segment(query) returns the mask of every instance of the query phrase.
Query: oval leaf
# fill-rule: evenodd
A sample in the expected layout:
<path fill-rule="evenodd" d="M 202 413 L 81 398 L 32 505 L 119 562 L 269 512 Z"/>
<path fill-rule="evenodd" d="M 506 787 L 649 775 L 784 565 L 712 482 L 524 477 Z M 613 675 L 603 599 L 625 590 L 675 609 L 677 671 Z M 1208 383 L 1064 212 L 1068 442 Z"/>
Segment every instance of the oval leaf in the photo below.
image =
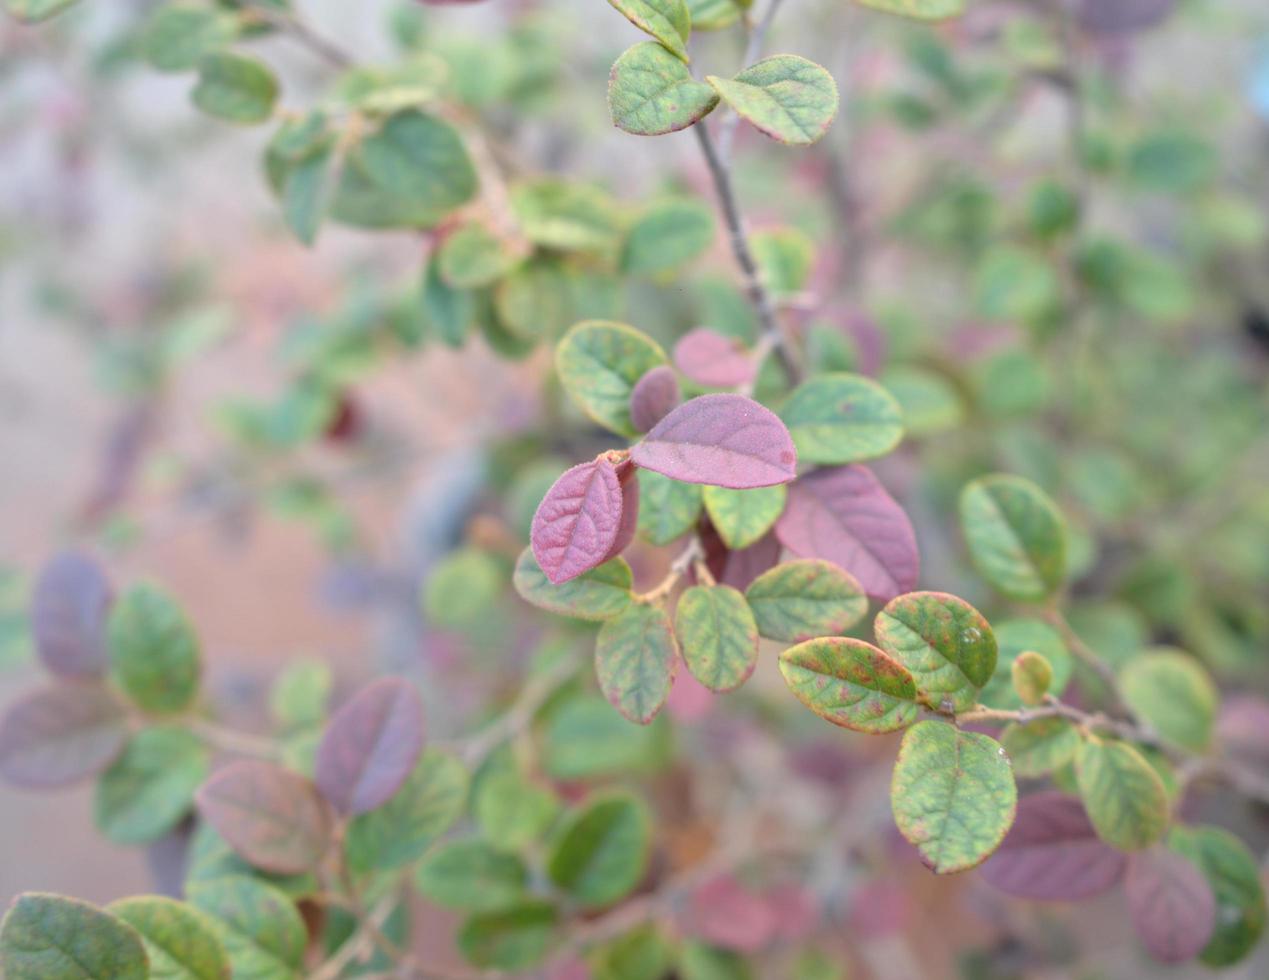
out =
<path fill-rule="evenodd" d="M 634 605 L 601 626 L 596 643 L 596 670 L 601 689 L 610 702 L 629 720 L 642 724 L 649 724 L 663 706 L 669 693 L 677 660 L 677 648 L 669 619 L 664 610 L 656 606 Z"/>
<path fill-rule="evenodd" d="M 414 879 L 417 889 L 427 898 L 443 907 L 476 912 L 492 911 L 512 905 L 524 897 L 528 881 L 528 872 L 522 860 L 517 856 L 503 852 L 480 840 L 452 841 L 431 851 L 416 869 Z"/>
<path fill-rule="evenodd" d="M 695 80 L 681 60 L 655 42 L 642 42 L 626 50 L 613 65 L 609 78 L 608 101 L 611 118 L 616 127 L 630 134 L 646 136 L 659 135 L 684 129 L 698 122 L 718 104 L 718 95 L 710 86 Z"/>
<path fill-rule="evenodd" d="M 853 575 L 871 598 L 887 601 L 915 586 L 919 572 L 919 560 L 914 530 L 907 516 L 867 467 L 857 465 L 817 471 L 798 480 L 790 489 L 788 503 L 775 528 L 781 544 L 800 557 L 827 559 Z"/>
<path fill-rule="evenodd" d="M 531 545 L 534 556 L 550 583 L 557 585 L 570 581 L 604 562 L 612 550 L 622 526 L 623 494 L 617 471 L 607 459 L 602 458 L 570 468 L 560 477 L 543 498 L 534 517 L 531 532 Z"/>
<path fill-rule="evenodd" d="M 673 351 L 674 364 L 687 378 L 699 385 L 707 387 L 733 388 L 750 383 L 756 375 L 757 365 L 753 354 L 738 340 L 703 327 L 691 330 L 677 341 Z"/>
<path fill-rule="evenodd" d="M 618 434 L 631 437 L 639 434 L 629 415 L 629 403 L 635 384 L 651 369 L 667 363 L 665 352 L 642 332 L 620 323 L 593 320 L 576 324 L 561 339 L 555 352 L 555 367 L 563 386 L 573 400 L 590 418 Z"/>
<path fill-rule="evenodd" d="M 962 731 L 943 721 L 923 721 L 910 728 L 903 738 L 892 778 L 891 801 L 897 826 L 904 837 L 918 849 L 924 862 L 937 873 L 950 873 L 974 867 L 993 853 L 1003 840 L 1014 819 L 1017 801 L 1016 785 L 1008 757 L 998 743 L 984 734 Z"/>
<path fill-rule="evenodd" d="M 1123 743 L 1088 737 L 1080 747 L 1075 757 L 1078 788 L 1088 814 L 1099 836 L 1108 843 L 1123 850 L 1141 850 L 1158 841 L 1166 831 L 1169 813 L 1168 794 L 1159 774 L 1134 747 Z"/>
<path fill-rule="evenodd" d="M 623 558 L 614 558 L 561 585 L 552 584 L 538 565 L 530 548 L 525 548 L 517 561 L 513 581 L 518 594 L 528 602 L 548 611 L 583 620 L 600 621 L 610 619 L 625 610 L 632 600 L 633 575 L 629 566 Z"/>
<path fill-rule="evenodd" d="M 783 511 L 787 500 L 787 489 L 784 485 L 747 490 L 737 490 L 707 485 L 703 491 L 703 501 L 712 523 L 727 547 L 734 550 L 747 548 L 765 536 Z"/>
<path fill-rule="evenodd" d="M 523 973 L 540 965 L 549 950 L 560 915 L 552 904 L 540 901 L 527 901 L 510 908 L 472 916 L 461 928 L 457 937 L 457 943 L 464 956 L 479 968 Z"/>
<path fill-rule="evenodd" d="M 97 784 L 94 807 L 96 825 L 108 839 L 121 844 L 141 844 L 158 838 L 173 828 L 190 809 L 195 792 L 206 777 L 210 766 L 210 753 L 198 738 L 184 729 L 156 727 L 143 730 L 133 736 L 123 754 L 101 777 Z"/>
<path fill-rule="evenodd" d="M 1030 651 L 1042 655 L 1052 668 L 1053 675 L 1049 687 L 1049 693 L 1060 696 L 1067 686 L 1073 672 L 1073 662 L 1062 636 L 1048 623 L 1036 619 L 1018 618 L 1003 621 L 993 626 L 997 642 L 998 652 L 995 672 L 991 680 L 980 693 L 980 701 L 989 707 L 1012 710 L 1022 707 L 1022 701 L 1013 685 L 1012 668 L 1015 661 L 1025 652 Z"/>
<path fill-rule="evenodd" d="M 11 706 L 0 725 L 0 775 L 15 785 L 36 789 L 59 787 L 84 779 L 105 770 L 123 750 L 128 736 L 126 716 L 118 702 L 103 688 L 88 682 L 68 682 L 29 694 Z"/>
<path fill-rule="evenodd" d="M 148 960 L 140 938 L 130 926 L 84 902 L 52 894 L 26 893 L 17 897 L 0 924 L 0 969 L 8 980 L 147 980 L 149 973 Z"/>
<path fill-rule="evenodd" d="M 1124 701 L 1135 714 L 1147 722 L 1164 738 L 1177 745 L 1195 752 L 1204 752 L 1210 745 L 1220 695 L 1209 675 L 1195 659 L 1179 651 L 1163 650 L 1148 653 L 1129 662 L 1120 674 L 1119 681 Z"/>
<path fill-rule="evenodd" d="M 197 693 L 201 669 L 199 644 L 192 627 L 179 605 L 165 593 L 154 587 L 142 584 L 129 589 L 115 604 L 108 621 L 108 644 L 113 672 L 129 697 L 147 712 L 174 713 L 188 708 Z"/>
<path fill-rule="evenodd" d="M 610 4 L 637 27 L 657 40 L 666 48 L 684 61 L 688 60 L 686 44 L 691 32 L 691 16 L 685 0 L 609 0 Z"/>
<path fill-rule="evenodd" d="M 633 795 L 623 793 L 603 796 L 592 800 L 570 818 L 559 834 L 547 860 L 547 871 L 552 881 L 584 907 L 592 908 L 611 904 L 626 896 L 639 884 L 647 868 L 651 839 L 651 819 L 645 804 Z"/>
<path fill-rule="evenodd" d="M 1265 928 L 1266 916 L 1266 898 L 1255 857 L 1239 839 L 1224 829 L 1211 826 L 1173 828 L 1168 840 L 1168 847 L 1192 861 L 1202 872 L 1213 890 L 1217 907 L 1215 931 L 1199 958 L 1209 966 L 1219 967 L 1231 965 L 1241 960 L 1254 948 Z"/>
<path fill-rule="evenodd" d="M 304 922 L 292 901 L 277 888 L 246 875 L 227 875 L 215 879 L 191 884 L 188 889 L 188 900 L 211 920 L 229 956 L 234 977 L 254 977 L 287 980 L 299 978 L 307 937 Z"/>
<path fill-rule="evenodd" d="M 369 685 L 333 715 L 317 751 L 315 774 L 318 788 L 337 811 L 345 815 L 356 815 L 376 808 L 392 797 L 410 775 L 422 751 L 424 738 L 422 702 L 416 689 L 402 678 L 381 678 Z"/>
<path fill-rule="evenodd" d="M 975 566 L 989 583 L 1007 597 L 1022 601 L 1039 601 L 1053 594 L 1064 581 L 1066 566 L 1066 534 L 1060 513 L 1050 499 L 1030 481 L 1009 475 L 994 475 L 979 479 L 966 486 L 960 498 L 960 514 L 963 531 Z"/>
<path fill-rule="evenodd" d="M 676 610 L 675 629 L 684 661 L 691 672 L 704 686 L 716 692 L 731 691 L 743 684 L 753 672 L 758 658 L 758 634 L 753 615 L 742 594 L 729 586 L 692 586 L 681 596 Z"/>
<path fill-rule="evenodd" d="M 801 384 L 791 393 L 779 413 L 788 427 L 802 461 L 826 464 L 842 464 L 861 461 L 884 455 L 898 445 L 904 433 L 902 409 L 892 395 L 878 384 L 859 375 L 842 373 L 823 375 Z"/>
<path fill-rule="evenodd" d="M 1152 957 L 1164 963 L 1179 963 L 1193 958 L 1206 946 L 1213 934 L 1216 920 L 1216 902 L 1211 886 L 1196 865 L 1178 853 L 1158 847 L 1131 855 L 1125 880 L 1125 891 L 1130 915 L 1135 931 Z"/>
<path fill-rule="evenodd" d="M 783 563 L 763 573 L 748 586 L 744 595 L 753 610 L 760 635 L 771 639 L 789 642 L 799 642 L 817 637 L 838 635 L 857 623 L 867 611 L 868 602 L 859 583 L 848 573 L 830 562 L 812 559 L 800 559 Z"/>
<path fill-rule="evenodd" d="M 36 650 L 44 666 L 52 673 L 66 677 L 96 676 L 104 673 L 108 665 L 105 637 L 106 623 L 112 597 L 110 585 L 100 566 L 88 556 L 77 552 L 67 552 L 57 556 L 44 567 L 34 587 L 31 609 L 31 627 Z"/>
<path fill-rule="evenodd" d="M 330 843 L 331 823 L 329 808 L 308 781 L 290 771 L 268 763 L 253 760 L 235 762 L 219 771 L 199 789 L 196 798 L 200 814 L 243 858 L 261 869 L 283 873 L 296 873 L 314 868 L 320 861 Z"/>
<path fill-rule="evenodd" d="M 620 260 L 621 270 L 629 276 L 667 276 L 681 273 L 686 265 L 706 252 L 714 241 L 716 232 L 714 215 L 711 209 L 701 201 L 689 198 L 670 198 L 652 202 L 636 218 L 626 234 Z"/>
<path fill-rule="evenodd" d="M 206 54 L 198 64 L 198 81 L 191 94 L 194 104 L 204 112 L 227 122 L 248 125 L 264 122 L 271 116 L 279 94 L 278 80 L 266 65 L 256 59 L 224 51 Z"/>
<path fill-rule="evenodd" d="M 731 80 L 707 75 L 707 81 L 741 117 L 771 138 L 787 144 L 807 145 L 815 142 L 824 135 L 836 114 L 839 102 L 837 87 L 831 75 L 821 66 L 802 57 L 784 54 L 766 58 L 745 69 Z"/>
<path fill-rule="evenodd" d="M 150 977 L 154 980 L 228 980 L 230 973 L 229 958 L 212 922 L 190 905 L 160 896 L 141 896 L 116 901 L 107 907 L 107 911 L 136 930 L 140 936 L 150 962 Z"/>
<path fill-rule="evenodd" d="M 990 680 L 995 669 L 997 654 L 996 639 L 985 617 L 962 599 L 944 593 L 920 592 L 901 596 L 891 601 L 877 616 L 874 625 L 879 645 L 913 674 L 919 693 L 935 707 L 956 711 L 968 710 L 977 703 L 979 689 Z"/>
<path fill-rule="evenodd" d="M 1046 791 L 1028 796 L 1019 801 L 1016 820 L 1000 847 L 982 866 L 981 875 L 992 886 L 1015 897 L 1040 900 L 1076 901 L 1100 894 L 1114 886 L 1122 877 L 1127 863 L 1126 856 L 1099 839 L 1078 798 L 1055 791 Z"/>
<path fill-rule="evenodd" d="M 648 371 L 636 384 L 631 394 L 629 412 L 634 427 L 641 432 L 647 432 L 652 428 L 681 402 L 681 392 L 677 377 L 669 366 L 663 365 Z"/>
<path fill-rule="evenodd" d="M 632 451 L 632 458 L 636 464 L 686 482 L 745 489 L 788 483 L 796 477 L 796 451 L 785 426 L 772 412 L 752 399 L 737 394 L 711 394 L 695 398 L 678 407 L 658 423 Z"/>
<path fill-rule="evenodd" d="M 1071 722 L 1063 718 L 1050 717 L 1037 719 L 1023 724 L 1011 724 L 1002 731 L 1000 738 L 1013 763 L 1015 772 L 1019 777 L 1033 778 L 1043 776 L 1071 762 L 1081 742 L 1079 732 Z"/>
<path fill-rule="evenodd" d="M 784 651 L 780 657 L 780 670 L 793 693 L 810 709 L 824 719 L 843 728 L 876 734 L 899 730 L 913 724 L 918 714 L 915 685 L 911 674 L 882 651 L 861 640 L 839 637 L 825 637 L 807 641 Z"/>
<path fill-rule="evenodd" d="M 641 506 L 638 527 L 639 533 L 652 544 L 665 545 L 686 533 L 696 525 L 702 506 L 702 488 L 698 485 L 674 480 L 651 470 L 639 469 L 637 475 L 640 482 Z"/>

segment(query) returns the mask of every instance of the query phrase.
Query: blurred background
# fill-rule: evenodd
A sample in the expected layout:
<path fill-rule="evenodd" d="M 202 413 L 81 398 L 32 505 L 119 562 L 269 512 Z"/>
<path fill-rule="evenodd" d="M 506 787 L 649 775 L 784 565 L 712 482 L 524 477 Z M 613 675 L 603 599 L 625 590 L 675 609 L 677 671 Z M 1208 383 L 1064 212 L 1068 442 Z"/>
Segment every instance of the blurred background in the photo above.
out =
<path fill-rule="evenodd" d="M 363 232 L 330 223 L 310 250 L 286 230 L 260 164 L 270 132 L 220 125 L 191 108 L 191 76 L 158 73 L 145 63 L 139 40 L 151 2 L 88 0 L 63 20 L 31 28 L 0 18 L 0 706 L 10 703 L 35 677 L 24 618 L 31 575 L 63 543 L 87 542 L 104 557 L 117 585 L 151 577 L 184 602 L 202 637 L 211 693 L 224 719 L 263 731 L 272 679 L 300 657 L 328 662 L 340 694 L 384 669 L 423 676 L 432 732 L 467 731 L 536 652 L 543 631 L 511 595 L 493 598 L 483 625 L 432 621 L 419 598 L 433 566 L 462 542 L 499 549 L 518 539 L 548 476 L 601 445 L 549 385 L 550 344 L 506 355 L 480 335 L 453 346 L 429 331 L 415 298 L 430 242 L 414 232 Z M 839 0 L 788 0 L 766 47 L 817 59 L 838 79 L 844 108 L 823 144 L 799 154 L 742 131 L 735 170 L 748 221 L 811 243 L 798 323 L 815 357 L 891 379 L 916 436 L 882 471 L 919 528 L 924 587 L 952 589 L 989 608 L 955 537 L 954 492 L 986 463 L 1038 479 L 1073 514 L 1082 621 L 1106 643 L 1174 642 L 1201 656 L 1229 690 L 1264 691 L 1269 673 L 1269 451 L 1266 434 L 1269 363 L 1269 12 L 1263 0 L 972 2 L 966 18 L 934 28 L 906 24 Z M 368 61 L 422 45 L 446 62 L 461 102 L 493 134 L 491 154 L 525 172 L 590 179 L 630 206 L 668 188 L 713 200 L 691 137 L 640 140 L 612 128 L 604 95 L 609 65 L 639 34 L 603 2 L 507 0 L 429 8 L 388 0 L 298 0 L 306 22 Z M 855 868 L 835 884 L 828 912 L 858 976 L 913 977 L 1031 975 L 1129 977 L 1206 975 L 1147 963 L 1125 927 L 1118 894 L 1069 910 L 1007 902 L 972 879 L 929 876 L 882 824 L 872 847 L 905 855 L 886 876 Z M 93 831 L 91 788 L 38 796 L 0 785 L 0 903 L 22 890 L 60 891 L 100 902 L 151 889 L 146 853 L 112 845 Z M 760 789 L 764 772 L 790 764 L 748 731 L 750 713 L 676 688 L 675 738 L 687 762 L 653 764 L 657 799 L 683 815 L 671 850 L 693 850 L 692 791 L 689 763 L 721 752 Z M 619 317 L 667 342 L 701 322 L 742 333 L 746 317 L 722 238 L 686 279 L 626 284 Z M 826 734 L 813 721 L 799 755 L 805 806 L 861 811 L 894 744 Z M 329 79 L 329 66 L 280 35 L 251 44 L 283 77 L 283 105 L 304 107 Z M 1194 805 L 1265 851 L 1269 830 L 1264 809 L 1203 798 Z M 722 30 L 694 41 L 699 63 L 734 70 L 744 38 Z M 668 556 L 646 545 L 633 559 L 640 582 L 655 582 Z M 339 380 L 314 402 L 301 382 L 316 361 Z M 752 699 L 779 702 L 783 685 L 765 662 Z M 1264 949 L 1225 976 L 1269 977 Z M 1064 239 L 1072 208 L 1080 210 L 1078 244 Z"/>

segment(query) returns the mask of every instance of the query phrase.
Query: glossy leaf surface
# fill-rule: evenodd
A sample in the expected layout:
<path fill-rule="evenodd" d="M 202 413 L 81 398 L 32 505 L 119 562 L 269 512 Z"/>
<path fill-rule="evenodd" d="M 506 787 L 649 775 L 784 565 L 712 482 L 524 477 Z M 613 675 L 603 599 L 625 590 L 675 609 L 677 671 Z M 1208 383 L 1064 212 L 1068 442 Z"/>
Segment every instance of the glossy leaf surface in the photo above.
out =
<path fill-rule="evenodd" d="M 1053 594 L 1063 582 L 1066 571 L 1066 533 L 1060 513 L 1048 497 L 1031 482 L 1018 477 L 994 475 L 971 482 L 961 494 L 960 511 L 962 526 L 974 564 L 985 579 L 1007 597 L 1023 601 L 1039 601 Z"/>
<path fill-rule="evenodd" d="M 945 593 L 921 592 L 900 596 L 890 602 L 876 617 L 875 630 L 879 645 L 911 672 L 922 695 L 935 705 L 948 705 L 954 711 L 968 710 L 977 703 L 979 690 L 991 678 L 996 665 L 997 647 L 995 636 L 985 617 L 963 600 Z"/>
<path fill-rule="evenodd" d="M 638 798 L 628 794 L 612 794 L 595 798 L 574 814 L 561 831 L 548 858 L 547 871 L 552 881 L 585 907 L 598 907 L 610 904 L 629 894 L 638 884 L 646 870 L 651 840 L 651 819 L 646 806 Z"/>

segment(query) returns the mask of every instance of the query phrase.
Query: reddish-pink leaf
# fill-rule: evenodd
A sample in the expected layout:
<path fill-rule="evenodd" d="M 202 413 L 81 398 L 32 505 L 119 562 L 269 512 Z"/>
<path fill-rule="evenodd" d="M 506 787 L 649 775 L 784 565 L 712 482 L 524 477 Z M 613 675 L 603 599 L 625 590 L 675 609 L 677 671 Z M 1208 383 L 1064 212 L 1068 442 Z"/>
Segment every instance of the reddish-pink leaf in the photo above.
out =
<path fill-rule="evenodd" d="M 820 902 L 812 890 L 796 882 L 788 882 L 771 889 L 764 896 L 773 918 L 775 938 L 785 942 L 795 942 L 807 939 L 817 931 L 821 918 Z"/>
<path fill-rule="evenodd" d="M 684 482 L 713 485 L 736 489 L 756 488 L 791 482 L 796 476 L 796 451 L 791 437 L 783 422 L 772 412 L 754 400 L 735 394 L 711 394 L 695 398 L 678 407 L 658 423 L 632 451 L 632 459 L 639 465 Z"/>
<path fill-rule="evenodd" d="M 1046 791 L 1024 797 L 1019 802 L 1015 822 L 999 848 L 981 867 L 981 874 L 988 883 L 1006 893 L 1020 898 L 1073 901 L 1094 896 L 1111 888 L 1124 874 L 1126 855 L 1099 840 L 1079 798 L 1054 791 Z"/>
<path fill-rule="evenodd" d="M 603 559 L 606 561 L 619 555 L 631 544 L 637 531 L 640 495 L 640 486 L 637 476 L 637 466 L 628 462 L 618 469 L 618 476 L 622 497 L 621 518 L 613 544 Z"/>
<path fill-rule="evenodd" d="M 1214 932 L 1216 920 L 1216 904 L 1211 885 L 1196 865 L 1180 855 L 1161 846 L 1133 853 L 1129 859 L 1125 888 L 1131 918 L 1136 932 L 1151 956 L 1164 963 L 1177 963 L 1193 958 L 1204 949 Z"/>
<path fill-rule="evenodd" d="M 852 465 L 820 470 L 798 480 L 789 491 L 787 505 L 774 529 L 781 543 L 799 557 L 821 558 L 835 563 L 856 577 L 869 597 L 885 602 L 916 587 L 919 571 L 919 558 L 914 530 L 905 512 L 865 465 Z"/>
<path fill-rule="evenodd" d="M 126 716 L 120 705 L 104 687 L 90 682 L 67 681 L 29 694 L 12 705 L 0 723 L 0 775 L 15 785 L 37 789 L 59 787 L 93 776 L 109 767 L 122 751 L 128 738 Z"/>
<path fill-rule="evenodd" d="M 378 680 L 367 686 L 333 716 L 318 748 L 315 773 L 317 786 L 336 810 L 345 815 L 355 815 L 375 809 L 393 796 L 412 772 L 423 748 L 424 734 L 422 703 L 417 690 L 405 680 L 390 677 Z"/>
<path fill-rule="evenodd" d="M 1249 764 L 1269 768 L 1269 738 L 1265 737 L 1269 729 L 1269 701 L 1259 696 L 1246 694 L 1231 696 L 1222 704 L 1216 726 L 1217 739 L 1227 753 Z"/>
<path fill-rule="evenodd" d="M 659 365 L 646 372 L 638 381 L 632 390 L 630 400 L 630 417 L 635 428 L 640 432 L 647 432 L 681 402 L 681 392 L 678 380 L 672 368 L 667 365 Z"/>
<path fill-rule="evenodd" d="M 206 781 L 195 796 L 200 814 L 240 856 L 260 869 L 281 873 L 297 873 L 312 869 L 319 864 L 331 841 L 332 826 L 331 811 L 312 783 L 291 771 L 266 762 L 252 760 L 232 763 Z"/>
<path fill-rule="evenodd" d="M 108 662 L 105 640 L 105 624 L 112 598 L 110 585 L 101 567 L 89 556 L 76 552 L 63 552 L 45 566 L 36 583 L 32 599 L 31 620 L 36 650 L 45 667 L 54 674 L 71 677 L 101 675 L 107 670 Z"/>
<path fill-rule="evenodd" d="M 736 387 L 750 382 L 755 377 L 756 367 L 752 354 L 737 340 L 703 327 L 691 330 L 676 343 L 673 353 L 675 366 L 693 382 L 706 387 Z"/>
<path fill-rule="evenodd" d="M 775 935 L 777 924 L 771 906 L 762 896 L 751 891 L 732 875 L 722 874 L 699 886 L 691 895 L 689 927 L 691 933 L 713 945 L 748 953 L 754 953 L 766 946 Z"/>
<path fill-rule="evenodd" d="M 535 558 L 550 582 L 557 585 L 568 581 L 601 564 L 611 552 L 622 524 L 623 493 L 616 470 L 607 459 L 601 458 L 571 468 L 563 474 L 549 490 L 537 510 L 531 527 L 531 543 Z"/>

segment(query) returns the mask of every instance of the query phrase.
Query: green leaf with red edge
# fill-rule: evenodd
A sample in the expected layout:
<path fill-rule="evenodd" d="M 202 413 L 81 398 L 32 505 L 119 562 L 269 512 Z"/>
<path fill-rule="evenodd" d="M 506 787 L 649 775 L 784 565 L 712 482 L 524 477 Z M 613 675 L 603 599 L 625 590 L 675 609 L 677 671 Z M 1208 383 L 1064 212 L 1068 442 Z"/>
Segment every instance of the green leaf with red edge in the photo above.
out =
<path fill-rule="evenodd" d="M 908 18 L 926 21 L 936 21 L 958 16 L 965 12 L 965 0 L 856 0 L 867 7 Z"/>
<path fill-rule="evenodd" d="M 787 498 L 787 488 L 782 485 L 746 490 L 734 490 L 722 487 L 708 486 L 703 487 L 703 501 L 712 523 L 729 549 L 738 550 L 748 547 L 762 538 L 773 526 L 783 511 Z"/>
<path fill-rule="evenodd" d="M 691 34 L 691 16 L 685 0 L 609 0 L 610 4 L 638 28 L 651 36 L 676 56 L 684 61 L 689 60 L 686 44 Z"/>
<path fill-rule="evenodd" d="M 832 373 L 812 378 L 796 387 L 781 407 L 779 414 L 789 428 L 801 459 L 807 462 L 838 464 L 857 462 L 885 455 L 898 445 L 904 433 L 902 408 L 891 394 L 874 381 L 856 374 Z"/>
<path fill-rule="evenodd" d="M 307 931 L 299 912 L 288 896 L 271 885 L 247 875 L 229 875 L 191 884 L 187 891 L 189 901 L 211 920 L 229 956 L 234 977 L 263 978 L 270 980 L 299 980 L 307 939 Z"/>
<path fill-rule="evenodd" d="M 553 585 L 538 564 L 530 548 L 525 548 L 517 561 L 512 581 L 519 595 L 528 602 L 544 610 L 582 620 L 603 621 L 617 616 L 629 606 L 633 597 L 633 573 L 624 558 L 614 558 L 563 584 Z"/>
<path fill-rule="evenodd" d="M 626 50 L 614 63 L 609 78 L 608 101 L 611 118 L 616 127 L 632 135 L 653 136 L 678 131 L 696 124 L 718 105 L 718 95 L 710 86 L 696 80 L 681 60 L 656 42 L 641 42 Z"/>
<path fill-rule="evenodd" d="M 32 692 L 11 705 L 0 723 L 0 776 L 14 785 L 37 789 L 59 787 L 90 777 L 108 768 L 124 749 L 128 736 L 127 717 L 121 705 L 105 688 L 91 682 L 66 682 Z"/>
<path fill-rule="evenodd" d="M 784 54 L 766 58 L 745 69 L 730 80 L 710 75 L 706 80 L 741 117 L 771 138 L 787 144 L 807 145 L 815 142 L 824 135 L 837 112 L 839 101 L 837 86 L 828 71 L 814 62 L 798 56 Z"/>
<path fill-rule="evenodd" d="M 643 801 L 629 793 L 610 793 L 593 798 L 571 816 L 559 833 L 547 861 L 547 871 L 552 881 L 586 909 L 609 905 L 625 897 L 637 887 L 646 870 L 650 854 L 652 830 L 651 817 Z"/>
<path fill-rule="evenodd" d="M 332 839 L 331 810 L 310 782 L 290 771 L 263 761 L 245 760 L 233 763 L 220 770 L 199 789 L 196 800 L 200 815 L 244 858 L 260 869 L 287 874 L 313 869 L 319 864 Z"/>
<path fill-rule="evenodd" d="M 57 895 L 42 893 L 24 893 L 17 897 L 0 924 L 0 970 L 8 980 L 147 980 L 150 974 L 147 957 L 141 939 L 133 928 L 87 903 Z"/>
<path fill-rule="evenodd" d="M 1015 476 L 996 474 L 973 481 L 964 488 L 960 498 L 960 515 L 962 527 L 974 564 L 985 579 L 1006 597 L 1022 601 L 1040 601 L 1054 594 L 1063 582 L 1066 572 L 1066 533 L 1061 514 L 1046 494 L 1030 481 Z"/>
<path fill-rule="evenodd" d="M 881 650 L 861 640 L 841 637 L 824 637 L 807 641 L 785 650 L 780 657 L 780 670 L 790 689 L 810 710 L 833 724 L 856 731 L 877 734 L 900 730 L 916 721 L 919 708 L 915 683 L 908 671 Z"/>
<path fill-rule="evenodd" d="M 981 863 L 998 848 L 1013 823 L 1017 805 L 1017 790 L 1009 758 L 998 742 L 983 734 L 963 731 L 943 721 L 921 721 L 904 734 L 892 779 L 891 805 L 899 832 L 919 850 L 923 861 L 938 874 L 967 870 Z"/>
<path fill-rule="evenodd" d="M 847 572 L 830 562 L 816 559 L 798 559 L 779 564 L 760 575 L 746 589 L 746 598 L 753 611 L 760 634 L 771 639 L 798 642 L 818 637 L 839 635 L 862 619 L 868 608 L 868 600 L 858 582 Z"/>
<path fill-rule="evenodd" d="M 684 661 L 694 677 L 710 690 L 721 692 L 733 691 L 747 680 L 756 666 L 758 654 L 758 630 L 752 612 L 739 591 L 727 585 L 699 586 L 690 587 L 680 598 L 676 609 L 675 628 Z"/>
<path fill-rule="evenodd" d="M 596 643 L 596 671 L 601 689 L 610 702 L 628 719 L 640 724 L 649 724 L 664 705 L 669 693 L 676 665 L 678 652 L 669 617 L 660 606 L 635 604 L 601 626 Z"/>
<path fill-rule="evenodd" d="M 947 705 L 954 711 L 968 710 L 977 703 L 979 690 L 991 679 L 996 664 L 997 644 L 992 630 L 984 616 L 963 600 L 945 593 L 917 592 L 895 598 L 876 616 L 875 629 L 879 645 L 912 673 L 921 696 L 935 706 Z"/>
<path fill-rule="evenodd" d="M 106 911 L 135 929 L 140 936 L 149 959 L 151 980 L 229 980 L 231 973 L 229 957 L 211 920 L 192 906 L 163 896 L 147 895 L 122 899 L 109 905 Z"/>
<path fill-rule="evenodd" d="M 656 342 L 632 327 L 616 322 L 592 320 L 575 324 L 559 342 L 555 354 L 555 367 L 564 388 L 577 405 L 593 420 L 618 434 L 630 437 L 639 435 L 629 415 L 629 404 L 633 388 L 648 370 L 668 363 L 666 354 Z"/>
<path fill-rule="evenodd" d="M 1192 861 L 1203 873 L 1212 888 L 1217 906 L 1215 932 L 1199 955 L 1201 962 L 1214 967 L 1229 966 L 1245 958 L 1259 941 L 1266 925 L 1266 897 L 1256 859 L 1243 842 L 1226 830 L 1213 826 L 1173 827 L 1167 842 L 1168 847 Z"/>
<path fill-rule="evenodd" d="M 1076 774 L 1079 793 L 1098 836 L 1111 845 L 1126 851 L 1141 850 L 1158 841 L 1167 830 L 1170 810 L 1168 794 L 1160 775 L 1132 745 L 1090 736 L 1080 746 L 1075 756 Z"/>

